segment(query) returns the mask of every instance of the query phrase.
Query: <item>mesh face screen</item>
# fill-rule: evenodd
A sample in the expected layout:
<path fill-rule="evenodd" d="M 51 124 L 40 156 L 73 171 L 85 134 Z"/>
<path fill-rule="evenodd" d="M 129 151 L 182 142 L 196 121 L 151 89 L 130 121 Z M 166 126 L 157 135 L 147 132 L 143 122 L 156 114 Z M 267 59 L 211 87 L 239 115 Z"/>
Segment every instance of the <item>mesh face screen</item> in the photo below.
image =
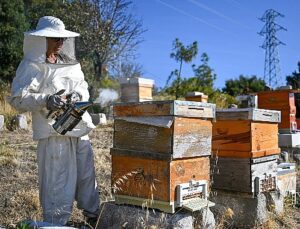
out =
<path fill-rule="evenodd" d="M 66 65 L 70 64 L 74 64 L 78 63 L 76 59 L 75 50 L 75 38 L 65 38 L 61 49 L 58 53 L 57 56 L 57 60 L 55 64 L 66 64 Z"/>

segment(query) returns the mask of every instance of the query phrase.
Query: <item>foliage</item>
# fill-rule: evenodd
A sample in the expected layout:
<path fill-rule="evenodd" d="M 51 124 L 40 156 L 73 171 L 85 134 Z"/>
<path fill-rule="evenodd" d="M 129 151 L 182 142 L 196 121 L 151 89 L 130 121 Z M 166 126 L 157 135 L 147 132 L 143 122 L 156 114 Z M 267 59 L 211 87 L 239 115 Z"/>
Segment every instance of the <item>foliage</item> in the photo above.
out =
<path fill-rule="evenodd" d="M 113 1 L 109 0 L 74 0 L 66 4 L 66 8 L 68 13 L 64 15 L 63 19 L 68 24 L 70 28 L 80 33 L 81 36 L 77 45 L 78 49 L 79 58 L 90 58 L 93 62 L 96 79 L 100 79 L 103 75 L 103 71 L 107 69 L 115 69 L 119 67 L 120 60 L 125 59 L 129 59 L 134 56 L 136 47 L 141 41 L 141 35 L 144 31 L 141 22 L 135 19 L 133 15 L 129 13 L 129 8 L 132 2 L 125 0 L 117 0 Z"/>
<path fill-rule="evenodd" d="M 167 80 L 167 85 L 172 78 L 176 78 L 175 79 L 172 83 L 172 93 L 176 95 L 175 96 L 177 99 L 180 95 L 180 90 L 182 87 L 181 85 L 183 80 L 182 79 L 181 74 L 183 62 L 188 63 L 189 63 L 197 56 L 198 50 L 198 45 L 196 41 L 194 41 L 191 45 L 185 46 L 182 43 L 177 37 L 173 43 L 173 51 L 170 55 L 170 57 L 175 59 L 175 61 L 179 63 L 179 70 L 177 69 L 171 72 L 171 73 Z"/>
<path fill-rule="evenodd" d="M 172 95 L 175 95 L 176 98 L 181 97 L 185 97 L 188 92 L 197 91 L 203 92 L 209 96 L 214 92 L 213 85 L 214 80 L 216 79 L 216 75 L 213 70 L 208 64 L 209 58 L 207 54 L 203 53 L 201 56 L 201 61 L 202 63 L 197 67 L 193 64 L 193 69 L 195 76 L 193 77 L 181 79 L 182 78 L 177 78 L 172 82 L 171 86 L 166 88 L 165 91 L 166 92 Z"/>
<path fill-rule="evenodd" d="M 292 75 L 287 76 L 286 78 L 287 84 L 292 86 L 293 89 L 299 89 L 300 87 L 300 62 L 298 62 L 298 72 L 296 71 L 293 72 Z"/>
<path fill-rule="evenodd" d="M 225 82 L 225 88 L 223 88 L 223 92 L 227 93 L 232 96 L 234 96 L 252 93 L 255 92 L 263 91 L 265 89 L 266 85 L 265 81 L 261 79 L 258 79 L 257 76 L 253 76 L 249 77 L 241 75 L 240 75 L 238 79 L 234 79 L 228 80 Z"/>
<path fill-rule="evenodd" d="M 0 64 L 0 76 L 2 80 L 7 81 L 12 81 L 14 75 L 17 67 L 22 57 L 23 32 L 28 28 L 28 24 L 26 22 L 24 12 L 24 6 L 22 0 L 12 0 L 10 1 L 0 1 Z"/>
<path fill-rule="evenodd" d="M 46 15 L 51 15 L 60 18 L 65 24 L 67 29 L 78 32 L 82 35 L 76 39 L 76 45 L 77 57 L 80 61 L 87 81 L 90 86 L 90 92 L 96 91 L 104 84 L 109 85 L 108 81 L 114 82 L 115 80 L 108 80 L 109 71 L 119 70 L 119 62 L 127 63 L 134 57 L 136 47 L 142 40 L 140 35 L 144 32 L 141 22 L 134 17 L 128 10 L 131 5 L 131 1 L 125 0 L 74 0 L 70 1 L 56 0 L 49 1 L 39 0 L 25 0 L 26 6 L 26 12 L 27 18 L 30 23 L 32 29 L 34 29 L 39 18 Z M 133 69 L 132 75 L 141 74 L 137 69 Z M 123 70 L 126 68 L 125 63 Z"/>
<path fill-rule="evenodd" d="M 235 104 L 237 103 L 236 99 L 232 96 L 225 93 L 223 93 L 218 90 L 216 90 L 210 95 L 209 100 L 208 102 L 216 104 L 216 107 L 221 109 L 222 108 L 228 108 L 230 104 Z"/>

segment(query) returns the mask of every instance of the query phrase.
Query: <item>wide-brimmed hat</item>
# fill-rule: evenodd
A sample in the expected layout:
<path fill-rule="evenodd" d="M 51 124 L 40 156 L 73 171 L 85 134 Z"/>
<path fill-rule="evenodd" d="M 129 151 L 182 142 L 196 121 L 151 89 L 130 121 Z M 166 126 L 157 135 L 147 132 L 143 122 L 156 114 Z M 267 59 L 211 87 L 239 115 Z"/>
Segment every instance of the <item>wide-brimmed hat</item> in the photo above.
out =
<path fill-rule="evenodd" d="M 39 36 L 46 37 L 76 37 L 80 35 L 79 33 L 73 32 L 65 29 L 65 26 L 63 22 L 59 19 L 55 17 L 51 16 L 44 16 L 39 19 L 36 29 L 31 31 L 25 32 L 25 35 Z"/>

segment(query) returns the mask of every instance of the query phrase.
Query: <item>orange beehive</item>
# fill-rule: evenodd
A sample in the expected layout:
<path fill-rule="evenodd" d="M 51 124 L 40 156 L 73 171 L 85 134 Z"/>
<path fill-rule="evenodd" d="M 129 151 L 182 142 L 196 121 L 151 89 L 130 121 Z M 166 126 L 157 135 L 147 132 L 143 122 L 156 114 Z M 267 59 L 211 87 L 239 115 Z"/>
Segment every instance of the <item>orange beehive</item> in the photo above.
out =
<path fill-rule="evenodd" d="M 281 111 L 281 123 L 279 123 L 279 130 L 294 130 L 297 128 L 296 125 L 296 113 L 295 98 L 294 93 L 297 91 L 291 90 L 278 90 L 274 91 L 268 91 L 260 92 L 257 94 L 258 98 L 258 108 L 265 109 L 276 110 Z"/>
<path fill-rule="evenodd" d="M 280 152 L 278 145 L 278 122 L 280 122 L 280 112 L 278 111 L 249 108 L 243 109 L 232 109 L 220 110 L 216 112 L 216 122 L 213 123 L 213 127 L 212 150 L 214 155 L 221 157 L 244 158 L 253 158 L 276 154 Z"/>
<path fill-rule="evenodd" d="M 205 180 L 209 181 L 209 174 L 210 166 L 209 157 L 196 157 L 183 159 L 171 160 L 170 156 L 159 154 L 151 154 L 143 152 L 115 149 L 111 149 L 112 159 L 112 181 L 113 189 L 115 189 L 115 194 L 122 195 L 131 196 L 144 199 L 151 199 L 168 203 L 172 205 L 176 199 L 175 190 L 176 190 L 176 186 L 182 183 L 186 183 L 193 179 L 196 180 Z"/>
<path fill-rule="evenodd" d="M 136 103 L 123 103 L 114 105 L 114 135 L 113 148 L 111 149 L 112 159 L 112 187 L 115 192 L 116 202 L 137 205 L 139 205 L 148 200 L 156 202 L 152 207 L 160 209 L 164 211 L 173 213 L 176 206 L 176 188 L 179 184 L 188 183 L 193 180 L 200 180 L 209 183 L 210 167 L 209 157 L 211 154 L 212 120 L 215 116 L 215 104 L 186 101 L 178 101 L 152 101 Z"/>

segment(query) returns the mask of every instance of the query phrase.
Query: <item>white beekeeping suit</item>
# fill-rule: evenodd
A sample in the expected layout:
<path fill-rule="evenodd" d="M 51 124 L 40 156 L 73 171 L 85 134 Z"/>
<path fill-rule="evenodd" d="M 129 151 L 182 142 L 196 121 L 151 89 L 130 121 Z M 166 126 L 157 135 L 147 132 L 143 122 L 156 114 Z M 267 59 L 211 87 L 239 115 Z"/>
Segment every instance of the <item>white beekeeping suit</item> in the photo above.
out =
<path fill-rule="evenodd" d="M 56 224 L 66 225 L 72 211 L 73 200 L 77 200 L 78 207 L 83 209 L 86 217 L 97 217 L 99 209 L 99 195 L 97 185 L 95 181 L 95 174 L 93 153 L 89 139 L 87 135 L 94 127 L 89 114 L 85 112 L 80 122 L 73 130 L 68 132 L 64 135 L 59 135 L 52 127 L 54 120 L 46 117 L 49 112 L 47 104 L 50 96 L 63 89 L 65 94 L 72 92 L 76 92 L 80 97 L 82 101 L 88 101 L 89 97 L 88 86 L 86 82 L 80 65 L 75 59 L 74 44 L 75 37 L 80 34 L 66 30 L 64 24 L 60 19 L 46 15 L 39 20 L 36 30 L 24 33 L 24 57 L 17 70 L 16 75 L 13 81 L 11 95 L 8 99 L 11 104 L 20 111 L 32 111 L 32 116 L 33 138 L 38 141 L 38 157 L 39 177 L 40 199 L 43 209 L 43 213 L 44 221 Z M 63 45 L 56 63 L 49 63 L 46 61 L 47 43 L 47 38 L 54 39 L 64 39 Z"/>

